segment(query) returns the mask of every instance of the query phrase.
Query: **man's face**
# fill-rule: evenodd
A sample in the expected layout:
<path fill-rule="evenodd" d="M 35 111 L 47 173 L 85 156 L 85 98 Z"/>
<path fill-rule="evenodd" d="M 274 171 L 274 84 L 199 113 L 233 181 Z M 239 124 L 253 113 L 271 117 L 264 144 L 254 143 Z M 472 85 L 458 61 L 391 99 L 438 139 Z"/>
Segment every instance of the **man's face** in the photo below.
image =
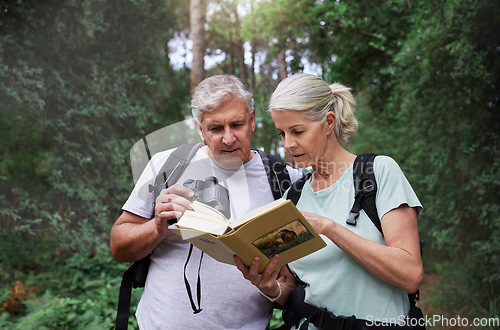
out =
<path fill-rule="evenodd" d="M 209 112 L 203 112 L 201 126 L 196 125 L 199 133 L 201 137 L 208 146 L 211 158 L 221 166 L 225 168 L 233 168 L 247 162 L 252 158 L 253 154 L 250 149 L 251 145 L 252 135 L 255 128 L 255 110 L 250 116 L 244 102 L 237 97 Z"/>

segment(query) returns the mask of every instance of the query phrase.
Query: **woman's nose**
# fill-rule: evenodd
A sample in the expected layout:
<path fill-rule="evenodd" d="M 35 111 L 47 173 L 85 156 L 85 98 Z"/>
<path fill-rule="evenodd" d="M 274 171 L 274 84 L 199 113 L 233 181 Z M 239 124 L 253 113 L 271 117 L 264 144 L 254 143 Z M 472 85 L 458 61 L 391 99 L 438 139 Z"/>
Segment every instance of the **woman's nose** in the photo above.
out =
<path fill-rule="evenodd" d="M 295 147 L 296 145 L 296 144 L 295 140 L 288 135 L 288 136 L 285 135 L 282 139 L 282 141 L 283 145 L 286 150 L 289 150 Z"/>

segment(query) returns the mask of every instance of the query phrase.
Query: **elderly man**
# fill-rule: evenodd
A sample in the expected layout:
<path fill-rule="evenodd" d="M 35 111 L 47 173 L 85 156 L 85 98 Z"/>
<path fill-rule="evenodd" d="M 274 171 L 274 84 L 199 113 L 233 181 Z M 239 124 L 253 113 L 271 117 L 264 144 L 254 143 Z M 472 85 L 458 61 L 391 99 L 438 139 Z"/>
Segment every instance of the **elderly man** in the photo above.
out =
<path fill-rule="evenodd" d="M 236 218 L 251 210 L 275 200 L 261 154 L 251 149 L 251 142 L 256 123 L 252 96 L 237 77 L 226 75 L 209 77 L 201 82 L 194 91 L 192 102 L 192 110 L 197 130 L 205 145 L 198 150 L 176 184 L 161 191 L 156 200 L 144 187 L 155 181 L 154 169 L 162 167 L 172 150 L 157 153 L 150 161 L 123 207 L 123 212 L 112 227 L 110 244 L 111 252 L 115 260 L 122 262 L 139 260 L 153 251 L 145 287 L 136 314 L 140 329 L 265 329 L 268 325 L 271 315 L 272 306 L 241 274 L 235 266 L 220 263 L 195 248 L 191 252 L 190 245 L 168 229 L 168 221 L 179 217 L 191 206 L 186 197 L 192 197 L 193 191 L 181 185 L 186 179 L 203 180 L 212 175 L 229 191 L 231 220 Z M 194 308 L 188 283 L 195 283 L 201 279 L 202 289 L 201 297 L 202 306 L 193 313 Z M 291 183 L 298 178 L 298 172 L 287 166 Z"/>

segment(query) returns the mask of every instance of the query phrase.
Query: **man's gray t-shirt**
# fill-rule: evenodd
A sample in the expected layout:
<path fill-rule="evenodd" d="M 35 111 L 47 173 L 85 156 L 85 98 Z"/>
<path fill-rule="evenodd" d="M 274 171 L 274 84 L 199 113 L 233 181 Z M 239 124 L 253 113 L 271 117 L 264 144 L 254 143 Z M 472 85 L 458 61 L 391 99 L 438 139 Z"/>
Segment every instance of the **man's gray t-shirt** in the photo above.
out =
<path fill-rule="evenodd" d="M 240 271 L 234 266 L 218 262 L 205 254 L 202 260 L 200 272 L 201 284 L 201 312 L 197 314 L 193 313 L 184 282 L 184 265 L 187 259 L 190 244 L 182 240 L 177 234 L 171 234 L 162 241 L 151 256 L 151 262 L 145 287 L 136 314 L 141 329 L 266 329 L 271 316 L 272 304 L 258 293 L 256 288 L 248 280 L 244 279 Z M 260 156 L 256 154 L 251 160 L 236 170 L 228 170 L 217 166 L 200 148 L 177 183 L 181 184 L 187 179 L 203 180 L 209 176 L 214 176 L 228 189 L 231 203 L 231 220 L 236 218 L 255 208 L 266 204 L 274 200 L 269 185 L 267 176 Z M 155 155 L 139 179 L 129 198 L 122 209 L 145 218 L 150 218 L 154 211 L 152 194 L 148 192 L 148 186 L 173 150 L 169 150 Z M 196 290 L 201 251 L 194 248 L 186 270 L 186 275 L 190 284 L 194 300 L 196 303 Z M 292 181 L 298 178 L 298 172 L 289 168 Z"/>

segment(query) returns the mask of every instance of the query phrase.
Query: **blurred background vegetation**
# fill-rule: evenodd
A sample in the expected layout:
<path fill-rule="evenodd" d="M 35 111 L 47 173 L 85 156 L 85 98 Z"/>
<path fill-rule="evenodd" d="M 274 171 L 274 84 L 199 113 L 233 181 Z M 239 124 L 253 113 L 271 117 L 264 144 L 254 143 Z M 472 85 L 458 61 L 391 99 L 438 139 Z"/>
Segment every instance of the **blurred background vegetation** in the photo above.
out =
<path fill-rule="evenodd" d="M 117 264 L 110 256 L 108 243 L 110 229 L 133 185 L 128 153 L 132 144 L 151 132 L 184 119 L 190 112 L 190 69 L 186 39 L 190 36 L 190 3 L 182 0 L 51 0 L 0 1 L 0 328 L 113 328 L 119 285 L 126 264 Z M 427 314 L 468 317 L 499 317 L 500 313 L 500 142 L 499 85 L 500 21 L 499 2 L 482 0 L 397 0 L 391 1 L 247 0 L 191 0 L 202 3 L 205 17 L 203 46 L 205 75 L 230 72 L 242 78 L 255 93 L 259 127 L 253 145 L 276 153 L 280 143 L 269 116 L 262 111 L 279 80 L 298 71 L 314 72 L 330 82 L 338 81 L 352 87 L 358 102 L 359 131 L 350 149 L 356 153 L 371 152 L 391 155 L 402 167 L 425 207 L 420 224 L 421 237 L 428 242 L 424 255 L 426 272 L 420 304 Z M 137 304 L 141 291 L 135 291 L 133 305 Z"/>

